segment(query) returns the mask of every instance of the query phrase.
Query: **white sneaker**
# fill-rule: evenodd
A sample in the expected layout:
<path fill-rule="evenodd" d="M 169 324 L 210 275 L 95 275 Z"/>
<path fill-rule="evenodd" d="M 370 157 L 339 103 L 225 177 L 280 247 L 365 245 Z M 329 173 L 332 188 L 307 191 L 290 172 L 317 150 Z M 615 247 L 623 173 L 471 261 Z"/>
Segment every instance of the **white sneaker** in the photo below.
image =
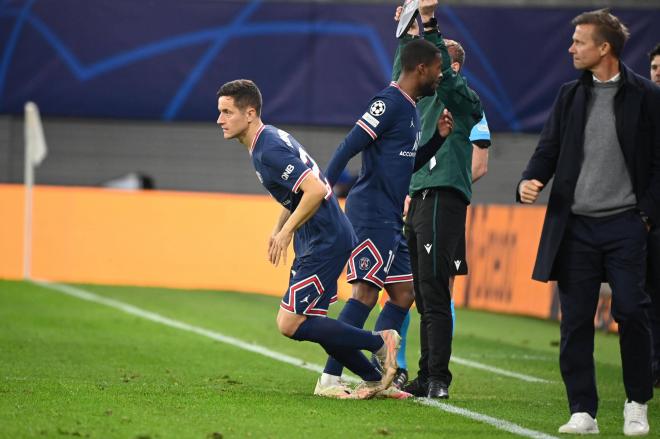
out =
<path fill-rule="evenodd" d="M 314 391 L 314 395 L 319 396 L 330 398 L 341 399 L 352 399 L 353 395 L 352 389 L 348 386 L 341 380 L 335 383 L 325 386 L 321 385 L 321 380 L 319 377 Z"/>
<path fill-rule="evenodd" d="M 598 434 L 599 432 L 597 420 L 593 418 L 586 412 L 580 412 L 572 414 L 568 422 L 557 429 L 559 433 L 574 434 Z"/>
<path fill-rule="evenodd" d="M 642 404 L 632 401 L 626 401 L 624 404 L 623 416 L 624 414 L 624 422 L 623 431 L 626 436 L 636 436 L 647 435 L 650 429 L 647 418 L 647 411 L 648 407 L 647 404 Z"/>

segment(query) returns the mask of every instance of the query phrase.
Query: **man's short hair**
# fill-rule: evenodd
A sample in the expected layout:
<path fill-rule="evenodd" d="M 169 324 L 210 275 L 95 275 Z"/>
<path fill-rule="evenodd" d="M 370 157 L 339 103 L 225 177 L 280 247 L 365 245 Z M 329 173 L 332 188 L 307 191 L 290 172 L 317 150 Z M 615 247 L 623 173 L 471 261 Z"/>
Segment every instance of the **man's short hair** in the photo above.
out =
<path fill-rule="evenodd" d="M 253 81 L 245 79 L 239 79 L 225 83 L 221 86 L 217 93 L 217 98 L 224 96 L 233 98 L 236 106 L 240 111 L 244 111 L 248 107 L 253 107 L 256 111 L 257 115 L 261 117 L 262 100 L 262 96 L 258 87 Z"/>
<path fill-rule="evenodd" d="M 654 48 L 648 55 L 649 55 L 649 62 L 653 62 L 654 57 L 660 55 L 660 43 L 658 43 Z"/>
<path fill-rule="evenodd" d="M 613 54 L 618 58 L 620 58 L 623 48 L 630 35 L 628 28 L 615 16 L 611 14 L 609 8 L 606 8 L 593 11 L 585 12 L 575 17 L 572 21 L 573 26 L 588 24 L 595 25 L 594 39 L 599 45 L 607 41 L 612 48 Z"/>
<path fill-rule="evenodd" d="M 455 40 L 445 39 L 445 43 L 450 56 L 452 62 L 456 62 L 463 66 L 465 61 L 465 52 L 461 44 Z"/>
<path fill-rule="evenodd" d="M 403 49 L 401 53 L 401 62 L 402 70 L 409 72 L 415 70 L 418 65 L 422 64 L 427 65 L 431 64 L 436 57 L 440 54 L 440 50 L 433 44 L 423 39 L 416 39 L 407 44 Z"/>

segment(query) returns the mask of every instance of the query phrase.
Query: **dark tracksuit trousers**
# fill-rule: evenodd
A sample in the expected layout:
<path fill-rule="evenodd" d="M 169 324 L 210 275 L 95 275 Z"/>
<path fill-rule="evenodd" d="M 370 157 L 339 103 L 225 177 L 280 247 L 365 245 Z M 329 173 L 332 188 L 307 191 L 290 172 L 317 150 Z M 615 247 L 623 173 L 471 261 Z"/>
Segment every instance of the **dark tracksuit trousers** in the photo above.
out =
<path fill-rule="evenodd" d="M 405 225 L 405 234 L 409 246 L 414 283 L 415 301 L 417 309 L 421 316 L 420 329 L 421 356 L 419 362 L 419 377 L 424 380 L 431 379 L 450 385 L 452 378 L 449 368 L 452 340 L 451 294 L 449 288 L 449 278 L 456 272 L 452 267 L 457 246 L 464 243 L 467 204 L 459 192 L 451 189 L 436 188 L 420 191 L 412 197 Z"/>

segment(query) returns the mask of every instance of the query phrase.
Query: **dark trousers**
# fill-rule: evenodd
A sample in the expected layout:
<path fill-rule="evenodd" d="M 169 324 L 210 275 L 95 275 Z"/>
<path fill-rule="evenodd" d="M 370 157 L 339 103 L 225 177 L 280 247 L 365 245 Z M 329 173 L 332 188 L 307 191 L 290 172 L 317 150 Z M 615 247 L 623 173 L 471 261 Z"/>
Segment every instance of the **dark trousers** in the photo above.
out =
<path fill-rule="evenodd" d="M 653 342 L 653 356 L 656 370 L 660 372 L 660 227 L 656 226 L 650 232 L 647 240 L 648 246 L 647 281 L 647 289 L 652 301 L 652 307 L 650 314 Z"/>
<path fill-rule="evenodd" d="M 641 218 L 634 210 L 602 218 L 594 218 L 571 215 L 555 262 L 562 315 L 561 323 L 560 368 L 566 388 L 571 413 L 587 412 L 596 417 L 598 405 L 593 354 L 594 350 L 594 318 L 598 302 L 601 281 L 606 278 L 612 289 L 612 316 L 619 326 L 620 345 L 624 383 L 627 398 L 643 404 L 652 398 L 651 356 L 651 336 L 647 310 L 650 300 L 645 288 L 647 230 Z"/>
<path fill-rule="evenodd" d="M 449 278 L 454 272 L 450 267 L 453 262 L 455 250 L 464 237 L 467 205 L 459 193 L 450 189 L 432 189 L 415 195 L 411 201 L 406 221 L 405 232 L 410 251 L 411 263 L 414 281 L 415 303 L 420 316 L 420 334 L 421 356 L 419 362 L 419 377 L 423 379 L 434 379 L 449 385 L 452 379 L 449 364 L 451 354 L 452 334 L 451 295 L 449 288 Z"/>

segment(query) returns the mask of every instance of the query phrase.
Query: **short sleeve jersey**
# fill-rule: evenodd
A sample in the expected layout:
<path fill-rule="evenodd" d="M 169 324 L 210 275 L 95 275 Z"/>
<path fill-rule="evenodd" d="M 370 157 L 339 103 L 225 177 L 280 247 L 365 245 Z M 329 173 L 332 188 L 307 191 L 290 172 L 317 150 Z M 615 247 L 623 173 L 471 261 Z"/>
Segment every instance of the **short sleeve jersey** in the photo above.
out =
<path fill-rule="evenodd" d="M 326 184 L 328 191 L 324 201 L 314 215 L 294 233 L 294 249 L 297 258 L 306 257 L 336 251 L 344 251 L 344 247 L 353 245 L 355 240 L 351 224 L 341 210 L 337 201 L 316 163 L 300 144 L 286 132 L 270 125 L 263 125 L 255 136 L 250 152 L 257 177 L 273 198 L 284 207 L 293 212 L 302 198 L 300 187 L 303 181 L 311 175 L 314 175 Z"/>
<path fill-rule="evenodd" d="M 355 227 L 382 228 L 401 230 L 403 224 L 402 217 L 404 203 L 414 168 L 414 164 L 420 136 L 419 132 L 420 124 L 414 100 L 398 87 L 397 82 L 392 82 L 389 87 L 383 90 L 372 99 L 366 111 L 356 124 L 372 138 L 372 143 L 362 151 L 362 168 L 357 181 L 348 194 L 346 205 L 347 216 Z"/>

